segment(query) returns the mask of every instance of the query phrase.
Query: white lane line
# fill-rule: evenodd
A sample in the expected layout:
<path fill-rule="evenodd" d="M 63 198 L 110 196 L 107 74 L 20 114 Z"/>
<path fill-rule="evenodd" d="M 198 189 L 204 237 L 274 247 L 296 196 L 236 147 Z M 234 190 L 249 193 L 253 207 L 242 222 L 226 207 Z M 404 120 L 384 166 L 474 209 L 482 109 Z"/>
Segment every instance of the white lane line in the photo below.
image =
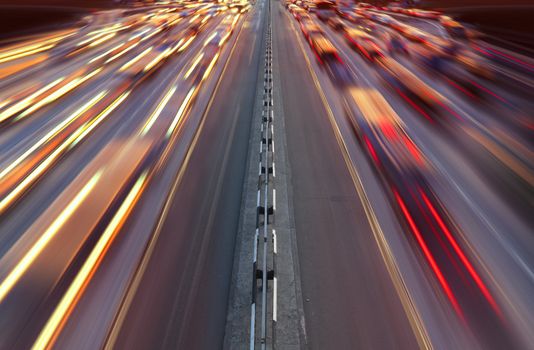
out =
<path fill-rule="evenodd" d="M 277 322 L 277 278 L 276 275 L 273 279 L 273 321 Z"/>

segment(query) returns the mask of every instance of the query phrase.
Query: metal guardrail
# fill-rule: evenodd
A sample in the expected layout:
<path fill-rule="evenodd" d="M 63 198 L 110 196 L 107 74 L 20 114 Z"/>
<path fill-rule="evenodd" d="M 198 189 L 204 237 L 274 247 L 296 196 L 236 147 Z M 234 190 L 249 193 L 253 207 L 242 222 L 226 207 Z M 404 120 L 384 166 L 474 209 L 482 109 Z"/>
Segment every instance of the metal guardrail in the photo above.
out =
<path fill-rule="evenodd" d="M 265 38 L 264 87 L 262 105 L 261 138 L 259 151 L 261 156 L 258 168 L 258 184 L 256 225 L 253 255 L 253 274 L 250 331 L 250 349 L 254 350 L 258 341 L 262 350 L 266 348 L 269 340 L 271 344 L 269 348 L 274 348 L 274 339 L 277 311 L 277 280 L 275 275 L 276 251 L 276 234 L 271 225 L 274 219 L 276 193 L 273 187 L 275 173 L 274 166 L 273 120 L 273 103 L 272 44 L 272 33 L 269 1 L 268 10 L 268 21 Z M 268 293 L 272 296 L 271 308 L 269 308 Z M 260 332 L 259 338 L 256 333 L 258 323 Z M 261 291 L 261 299 L 258 301 L 258 291 Z M 272 322 L 267 321 L 270 313 L 272 317 Z M 269 281 L 274 282 L 269 289 Z M 257 266 L 260 259 L 262 266 Z M 260 280 L 262 285 L 257 285 Z M 268 327 L 272 327 L 269 333 Z M 258 314 L 260 319 L 257 323 Z"/>

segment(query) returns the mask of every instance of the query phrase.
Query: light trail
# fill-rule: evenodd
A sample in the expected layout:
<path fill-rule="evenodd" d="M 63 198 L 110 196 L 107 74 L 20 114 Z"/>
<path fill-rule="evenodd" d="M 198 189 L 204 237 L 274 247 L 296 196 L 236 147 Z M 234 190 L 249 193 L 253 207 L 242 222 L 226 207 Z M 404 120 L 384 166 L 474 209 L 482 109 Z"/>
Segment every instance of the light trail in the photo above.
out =
<path fill-rule="evenodd" d="M 190 37 L 184 44 L 179 47 L 177 51 L 180 52 L 184 51 L 191 43 L 194 39 L 197 36 L 195 35 L 194 35 Z"/>
<path fill-rule="evenodd" d="M 122 72 L 126 70 L 149 53 L 153 48 L 154 47 L 150 47 L 144 50 L 144 51 L 128 62 L 122 66 L 119 70 L 119 72 Z"/>
<path fill-rule="evenodd" d="M 4 121 L 23 110 L 31 104 L 36 97 L 42 94 L 53 87 L 57 85 L 65 79 L 65 76 L 50 83 L 12 106 L 0 113 L 0 123 Z"/>
<path fill-rule="evenodd" d="M 116 35 L 116 33 L 111 33 L 103 37 L 98 40 L 95 41 L 88 45 L 89 47 L 93 47 L 97 46 L 106 41 L 110 39 Z"/>
<path fill-rule="evenodd" d="M 73 35 L 73 32 L 68 34 L 62 35 L 48 39 L 42 39 L 36 43 L 25 46 L 5 50 L 0 53 L 0 63 L 4 63 L 13 60 L 31 55 L 41 52 L 45 51 L 57 45 L 57 42 L 69 36 Z"/>
<path fill-rule="evenodd" d="M 4 300 L 7 295 L 47 245 L 52 240 L 63 225 L 83 202 L 96 185 L 102 174 L 102 170 L 100 170 L 89 180 L 60 214 L 44 232 L 40 237 L 14 268 L 0 284 L 0 304 Z"/>
<path fill-rule="evenodd" d="M 125 54 L 133 49 L 139 45 L 139 42 L 133 44 L 129 47 L 120 52 L 106 60 L 105 63 L 107 64 L 111 62 Z"/>
<path fill-rule="evenodd" d="M 166 48 L 165 50 L 158 55 L 151 61 L 146 65 L 143 71 L 146 72 L 150 71 L 153 68 L 165 58 L 167 57 L 170 51 L 170 48 Z"/>
<path fill-rule="evenodd" d="M 396 190 L 392 190 L 398 204 L 409 226 L 424 254 L 447 297 L 451 303 L 454 309 L 460 318 L 464 319 L 463 311 L 461 309 L 449 285 L 429 249 L 411 215 L 404 202 Z"/>
<path fill-rule="evenodd" d="M 85 262 L 71 284 L 45 325 L 32 347 L 33 350 L 42 350 L 51 348 L 72 311 L 84 292 L 92 277 L 98 268 L 113 241 L 119 232 L 140 196 L 148 178 L 148 174 L 145 170 L 137 180 L 111 221 L 101 236 Z"/>
<path fill-rule="evenodd" d="M 157 107 L 152 114 L 148 119 L 142 129 L 140 133 L 141 137 L 147 134 L 152 127 L 159 116 L 175 92 L 177 88 L 177 86 L 173 86 L 165 95 L 163 99 L 160 102 Z"/>
<path fill-rule="evenodd" d="M 32 153 L 55 136 L 62 130 L 72 123 L 73 121 L 92 107 L 108 92 L 106 91 L 102 91 L 85 104 L 72 114 L 66 119 L 56 126 L 51 130 L 18 158 L 12 162 L 0 172 L 0 182 L 4 179 L 6 175 L 22 162 Z"/>
<path fill-rule="evenodd" d="M 44 106 L 56 100 L 70 92 L 78 87 L 85 82 L 89 80 L 102 71 L 102 68 L 98 68 L 93 71 L 85 76 L 81 78 L 76 78 L 71 81 L 54 92 L 31 106 L 14 119 L 16 121 L 26 117 Z"/>
<path fill-rule="evenodd" d="M 114 110 L 129 96 L 130 92 L 129 90 L 121 95 L 113 102 L 107 107 L 95 118 L 89 122 L 83 125 L 80 129 L 81 133 L 75 133 L 76 136 L 68 147 L 70 149 L 76 146 L 80 142 L 95 128 Z"/>
<path fill-rule="evenodd" d="M 173 120 L 168 129 L 166 134 L 166 138 L 170 138 L 170 137 L 174 132 L 183 115 L 193 96 L 196 90 L 196 89 L 195 85 L 194 87 L 190 89 L 190 90 L 186 96 Z"/>
<path fill-rule="evenodd" d="M 3 63 L 28 56 L 48 50 L 55 46 L 56 45 L 45 45 L 47 46 L 42 46 L 29 51 L 27 51 L 14 55 L 9 56 L 4 58 L 0 58 L 0 63 Z"/>
<path fill-rule="evenodd" d="M 4 211 L 27 189 L 66 151 L 72 148 L 84 138 L 99 124 L 116 108 L 124 101 L 130 92 L 126 92 L 119 97 L 92 120 L 82 125 L 49 155 L 29 174 L 12 190 L 0 201 L 0 214 Z M 81 114 L 89 109 L 86 109 Z"/>
<path fill-rule="evenodd" d="M 425 193 L 420 189 L 418 189 L 425 203 L 430 210 L 433 216 L 437 222 L 443 233 L 444 232 L 447 239 L 450 243 L 462 262 L 477 285 L 486 299 L 490 304 L 494 310 L 497 314 L 501 315 L 500 309 L 486 286 L 472 265 L 463 252 L 458 243 L 442 219 Z"/>
<path fill-rule="evenodd" d="M 199 63 L 202 58 L 203 58 L 204 54 L 205 53 L 200 53 L 197 57 L 193 62 L 193 63 L 187 71 L 184 76 L 184 79 L 187 79 L 194 70 Z"/>

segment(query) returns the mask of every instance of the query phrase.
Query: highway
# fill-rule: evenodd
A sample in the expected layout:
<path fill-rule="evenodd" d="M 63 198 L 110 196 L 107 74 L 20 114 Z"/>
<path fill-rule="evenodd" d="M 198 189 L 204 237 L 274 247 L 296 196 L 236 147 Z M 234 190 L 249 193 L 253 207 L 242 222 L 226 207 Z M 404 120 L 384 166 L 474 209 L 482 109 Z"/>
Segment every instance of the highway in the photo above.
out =
<path fill-rule="evenodd" d="M 94 348 L 128 341 L 150 344 L 164 332 L 160 340 L 165 341 L 165 321 L 155 324 L 152 332 L 137 332 L 124 297 L 136 292 L 136 276 L 145 276 L 153 264 L 169 268 L 158 270 L 157 279 L 165 285 L 143 283 L 138 293 L 157 293 L 170 286 L 158 310 L 155 303 L 149 307 L 152 313 L 165 312 L 169 325 L 184 325 L 177 312 L 169 313 L 169 305 L 179 301 L 190 307 L 198 303 L 213 312 L 212 305 L 219 310 L 211 325 L 196 330 L 209 329 L 213 336 L 200 338 L 192 334 L 166 340 L 169 344 L 202 340 L 214 344 L 222 342 L 226 310 L 226 293 L 191 294 L 201 282 L 191 283 L 192 276 L 207 276 L 202 269 L 211 270 L 210 264 L 222 267 L 221 277 L 207 280 L 218 288 L 228 288 L 233 249 L 218 250 L 216 246 L 232 247 L 237 215 L 225 215 L 240 210 L 240 193 L 244 167 L 242 159 L 247 150 L 238 144 L 248 139 L 247 118 L 251 103 L 240 94 L 256 78 L 254 74 L 236 74 L 243 62 L 255 73 L 258 49 L 243 47 L 252 29 L 261 19 L 259 11 L 244 20 L 245 7 L 208 9 L 193 4 L 187 7 L 137 11 L 130 16 L 104 13 L 86 27 L 36 40 L 30 50 L 45 48 L 46 60 L 13 73 L 8 61 L 2 90 L 7 97 L 21 90 L 19 106 L 8 101 L 2 112 L 3 200 L 2 240 L 3 258 L 2 347 L 17 348 L 56 346 L 60 348 Z M 226 198 L 233 199 L 233 209 L 212 197 L 221 191 Z M 186 319 L 203 321 L 207 314 L 196 312 Z M 178 260 L 170 264 L 168 254 L 160 249 L 171 249 Z M 215 227 L 229 235 L 214 237 Z M 49 40 L 60 43 L 46 51 Z M 235 92 L 222 94 L 229 86 L 236 87 Z M 145 309 L 137 307 L 130 312 L 145 313 Z M 162 257 L 164 262 L 154 261 L 153 256 Z M 234 119 L 221 120 L 221 113 Z M 117 332 L 127 328 L 127 337 Z M 94 35 L 106 40 L 89 40 Z M 14 47 L 15 55 L 25 51 Z M 115 318 L 125 313 L 124 319 Z"/>
<path fill-rule="evenodd" d="M 288 149 L 293 177 L 295 216 L 307 336 L 311 348 L 394 348 L 400 343 L 402 348 L 427 347 L 444 348 L 522 348 L 532 343 L 527 329 L 531 312 L 532 275 L 529 260 L 531 223 L 528 212 L 532 207 L 532 193 L 523 191 L 511 174 L 523 166 L 532 175 L 531 131 L 517 119 L 519 115 L 531 115 L 531 102 L 523 97 L 520 89 L 502 89 L 514 79 L 509 77 L 486 79 L 470 78 L 479 91 L 465 89 L 447 70 L 441 76 L 421 63 L 416 54 L 429 42 L 403 39 L 406 51 L 388 55 L 388 35 L 396 35 L 392 25 L 382 25 L 370 13 L 387 14 L 377 10 L 362 11 L 367 17 L 344 21 L 344 30 L 327 21 L 310 20 L 294 8 L 279 7 L 274 20 L 279 22 L 280 77 L 288 137 Z M 389 16 L 430 35 L 449 37 L 436 21 L 394 14 Z M 374 125 L 358 118 L 373 118 L 366 104 L 401 120 L 393 119 L 397 126 L 369 129 Z M 351 47 L 350 35 L 370 36 L 384 57 L 368 57 L 369 48 Z M 411 140 L 390 147 L 394 127 Z M 519 280 L 522 287 L 514 292 L 514 303 L 507 296 Z M 423 94 L 432 94 L 443 102 L 428 101 Z M 503 167 L 498 161 L 524 160 Z M 418 164 L 407 166 L 413 156 Z M 376 135 L 387 130 L 386 139 Z M 404 156 L 397 147 L 407 147 Z M 516 135 L 505 141 L 503 134 Z M 336 58 L 329 58 L 328 52 L 335 52 Z M 359 28 L 356 34 L 346 27 Z M 523 331 L 521 340 L 514 331 Z M 503 143 L 498 147 L 490 138 Z M 305 91 L 297 86 L 312 87 Z M 438 224 L 432 224 L 431 214 Z"/>
<path fill-rule="evenodd" d="M 272 28 L 274 110 L 284 121 L 283 135 L 288 167 L 276 170 L 287 176 L 296 259 L 302 314 L 298 330 L 304 349 L 525 349 L 533 347 L 534 296 L 534 156 L 533 151 L 534 59 L 485 42 L 469 32 L 464 39 L 450 30 L 450 22 L 390 8 L 311 9 L 308 2 L 262 1 L 255 3 L 163 2 L 155 6 L 99 11 L 72 27 L 35 35 L 0 49 L 0 349 L 222 349 L 228 319 L 238 233 L 244 209 L 250 154 L 249 140 L 260 130 L 253 117 L 258 101 L 265 51 L 264 30 L 269 22 Z"/>

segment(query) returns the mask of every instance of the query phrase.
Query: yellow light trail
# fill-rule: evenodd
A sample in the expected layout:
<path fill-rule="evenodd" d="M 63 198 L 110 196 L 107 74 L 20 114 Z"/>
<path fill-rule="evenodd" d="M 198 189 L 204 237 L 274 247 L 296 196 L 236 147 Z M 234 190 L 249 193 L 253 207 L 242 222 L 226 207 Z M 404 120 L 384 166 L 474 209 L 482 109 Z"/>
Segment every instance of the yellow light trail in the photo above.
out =
<path fill-rule="evenodd" d="M 25 117 L 34 112 L 40 108 L 50 103 L 71 91 L 93 77 L 100 72 L 103 68 L 99 68 L 88 74 L 84 77 L 80 78 L 76 78 L 62 87 L 43 99 L 33 105 L 20 114 L 15 120 L 19 120 Z"/>
<path fill-rule="evenodd" d="M 184 77 L 184 79 L 187 79 L 194 70 L 204 55 L 204 53 L 200 53 L 195 60 L 191 66 L 185 74 Z"/>
<path fill-rule="evenodd" d="M 196 36 L 197 35 L 194 35 L 192 36 L 181 46 L 180 47 L 178 50 L 178 52 L 180 52 L 184 50 L 189 46 Z"/>
<path fill-rule="evenodd" d="M 107 59 L 105 63 L 107 64 L 111 62 L 116 59 L 125 54 L 139 45 L 139 42 L 132 44 L 131 46 L 113 56 L 108 59 Z"/>
<path fill-rule="evenodd" d="M 230 36 L 230 32 L 227 32 L 221 39 L 218 45 L 220 46 L 224 46 L 223 45 L 229 37 Z"/>
<path fill-rule="evenodd" d="M 56 80 L 35 92 L 30 95 L 7 109 L 0 113 L 0 123 L 17 113 L 21 111 L 29 105 L 36 97 L 55 86 L 65 79 L 65 76 Z"/>
<path fill-rule="evenodd" d="M 166 138 L 170 138 L 170 137 L 173 133 L 176 127 L 180 121 L 182 117 L 184 112 L 189 104 L 190 101 L 197 87 L 193 86 L 190 90 L 186 96 L 186 97 L 182 103 L 176 115 L 168 129 L 166 134 Z"/>
<path fill-rule="evenodd" d="M 201 23 L 206 23 L 211 17 L 211 15 L 208 15 L 204 17 L 201 21 Z"/>
<path fill-rule="evenodd" d="M 241 15 L 239 14 L 237 14 L 234 19 L 232 23 L 232 29 L 236 27 L 235 26 Z"/>
<path fill-rule="evenodd" d="M 157 27 L 159 28 L 155 28 L 153 32 L 146 36 L 141 39 L 141 41 L 143 41 L 147 40 L 161 31 L 161 28 Z"/>
<path fill-rule="evenodd" d="M 102 37 L 103 36 L 107 34 L 105 32 L 101 32 L 91 37 L 80 42 L 76 45 L 77 47 L 90 43 L 92 41 Z M 90 35 L 89 33 L 88 36 Z"/>
<path fill-rule="evenodd" d="M 143 35 L 149 31 L 150 31 L 150 28 L 146 28 L 148 29 L 143 30 L 140 32 L 132 36 L 130 39 L 131 40 L 135 39 Z"/>
<path fill-rule="evenodd" d="M 11 102 L 11 99 L 7 99 L 1 102 L 0 103 L 0 109 L 2 108 Z"/>
<path fill-rule="evenodd" d="M 91 121 L 85 124 L 78 130 L 82 132 L 76 132 L 72 142 L 68 148 L 70 149 L 72 148 L 81 141 L 99 124 L 114 110 L 129 96 L 130 92 L 129 90 L 121 95 L 111 104 L 105 109 L 95 118 Z"/>
<path fill-rule="evenodd" d="M 120 48 L 120 47 L 125 44 L 121 43 L 114 47 L 95 57 L 88 62 L 90 64 L 95 62 L 104 57 L 108 55 L 115 50 Z"/>
<path fill-rule="evenodd" d="M 157 56 L 150 62 L 148 63 L 144 69 L 144 72 L 146 72 L 150 70 L 160 62 L 163 58 L 167 57 L 170 48 L 167 48 Z"/>
<path fill-rule="evenodd" d="M 60 145 L 26 177 L 10 192 L 0 201 L 0 214 L 13 203 L 19 196 L 22 192 L 31 186 L 34 181 L 45 172 L 62 153 L 67 150 L 72 148 L 86 136 L 112 112 L 129 94 L 129 91 L 123 94 L 109 106 L 91 121 L 83 124 Z"/>
<path fill-rule="evenodd" d="M 174 46 L 172 50 L 173 52 L 180 48 L 181 46 L 184 42 L 184 38 L 181 38 Z"/>
<path fill-rule="evenodd" d="M 160 102 L 157 107 L 152 114 L 148 119 L 141 131 L 140 134 L 142 136 L 146 135 L 153 125 L 169 101 L 176 90 L 178 88 L 175 86 L 171 88 Z"/>
<path fill-rule="evenodd" d="M 204 46 L 208 45 L 209 43 L 218 33 L 217 31 L 216 31 L 212 33 L 205 41 L 203 45 Z"/>
<path fill-rule="evenodd" d="M 218 51 L 215 56 L 213 58 L 205 72 L 202 78 L 202 82 L 203 81 L 208 77 L 212 70 L 214 66 L 218 59 L 219 55 Z"/>
<path fill-rule="evenodd" d="M 72 215 L 94 188 L 102 174 L 102 170 L 100 170 L 90 179 L 60 214 L 44 232 L 41 236 L 24 256 L 16 266 L 0 284 L 0 303 L 4 300 L 6 296 L 47 245 L 55 236 L 64 224 Z"/>
<path fill-rule="evenodd" d="M 59 334 L 64 324 L 80 298 L 105 255 L 111 244 L 124 224 L 129 214 L 132 210 L 139 197 L 146 182 L 148 173 L 145 170 L 139 177 L 102 235 L 68 289 L 44 327 L 32 347 L 32 350 L 42 350 L 50 348 Z"/>
<path fill-rule="evenodd" d="M 27 51 L 14 55 L 9 56 L 4 58 L 0 58 L 0 63 L 3 63 L 27 56 L 45 51 L 55 46 L 56 45 L 45 45 L 47 46 L 42 46 L 29 51 Z"/>
<path fill-rule="evenodd" d="M 46 50 L 56 45 L 55 43 L 69 36 L 73 35 L 73 33 L 69 33 L 71 34 L 62 35 L 29 45 L 12 49 L 9 49 L 0 53 L 0 63 L 8 62 L 9 61 L 26 56 Z"/>
<path fill-rule="evenodd" d="M 191 18 L 189 22 L 190 23 L 192 23 L 200 17 L 197 13 L 196 15 Z"/>
<path fill-rule="evenodd" d="M 121 27 L 121 25 L 119 22 L 108 27 L 104 27 L 104 28 L 93 31 L 87 34 L 86 36 L 89 36 L 99 34 L 103 35 L 112 32 L 119 31 L 128 27 L 130 26 L 127 26 Z"/>
<path fill-rule="evenodd" d="M 84 113 L 97 103 L 106 93 L 108 91 L 103 91 L 92 99 L 51 130 L 42 138 L 31 147 L 18 158 L 15 160 L 0 172 L 0 181 L 10 172 L 31 154 L 45 143 L 55 136 L 62 130 L 69 125 L 82 114 Z M 2 207 L 0 204 L 0 213 Z"/>
<path fill-rule="evenodd" d="M 128 62 L 123 65 L 119 70 L 121 72 L 127 69 L 145 56 L 153 49 L 153 47 L 149 47 L 137 56 Z"/>
<path fill-rule="evenodd" d="M 93 47 L 97 46 L 102 43 L 108 40 L 116 35 L 118 33 L 111 33 L 103 37 L 98 40 L 95 41 L 88 45 L 89 47 Z"/>

